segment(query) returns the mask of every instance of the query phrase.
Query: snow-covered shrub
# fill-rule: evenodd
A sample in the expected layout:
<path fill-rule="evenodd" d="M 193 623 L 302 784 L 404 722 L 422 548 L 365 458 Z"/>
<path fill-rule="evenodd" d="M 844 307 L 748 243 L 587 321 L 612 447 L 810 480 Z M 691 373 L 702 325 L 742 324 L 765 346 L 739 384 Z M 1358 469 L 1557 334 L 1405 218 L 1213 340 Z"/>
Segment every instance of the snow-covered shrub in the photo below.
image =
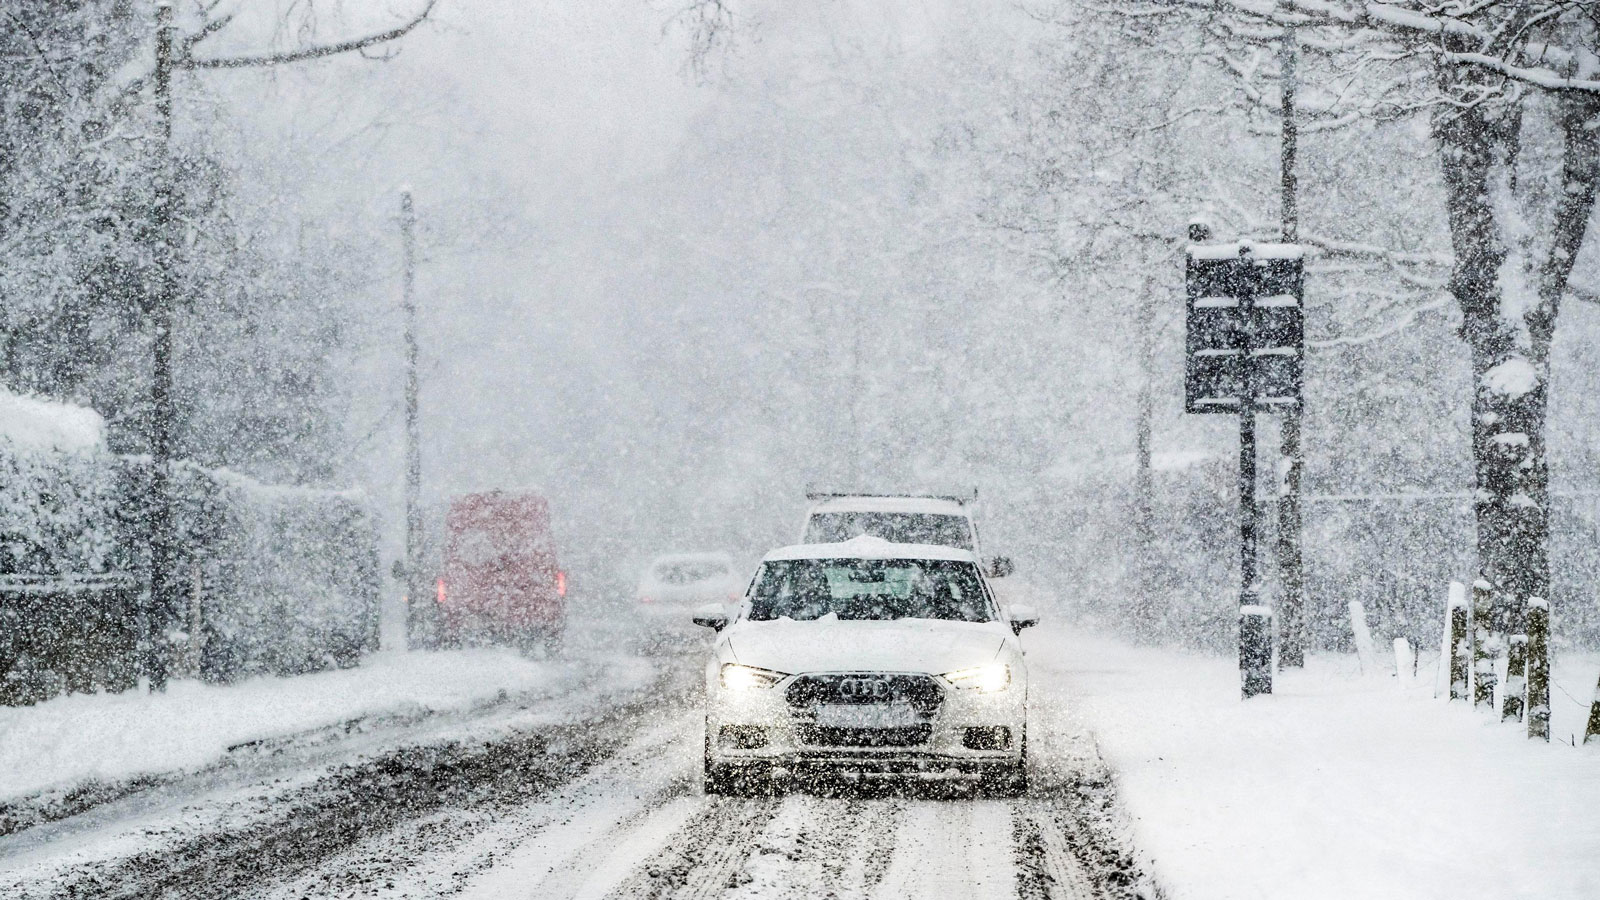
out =
<path fill-rule="evenodd" d="M 228 527 L 214 551 L 218 588 L 206 594 L 206 672 L 213 679 L 256 673 L 293 674 L 349 664 L 377 647 L 379 577 L 375 526 L 363 495 L 359 493 L 269 486 L 223 470 L 216 474 L 230 503 Z"/>
<path fill-rule="evenodd" d="M 180 463 L 173 474 L 179 554 L 176 578 L 184 601 L 180 609 L 166 611 L 173 632 L 188 633 L 198 650 L 200 673 L 209 680 L 227 681 L 255 674 L 295 674 L 353 663 L 361 654 L 376 649 L 378 590 L 375 525 L 363 495 L 353 492 L 267 485 L 236 473 Z M 122 459 L 124 546 L 130 568 L 148 578 L 148 516 L 142 502 L 148 496 L 149 458 L 129 457 Z"/>
<path fill-rule="evenodd" d="M 91 410 L 0 391 L 0 704 L 29 703 L 62 691 L 122 687 L 131 682 L 133 593 L 131 583 L 116 570 L 117 547 L 116 490 L 100 417 Z"/>

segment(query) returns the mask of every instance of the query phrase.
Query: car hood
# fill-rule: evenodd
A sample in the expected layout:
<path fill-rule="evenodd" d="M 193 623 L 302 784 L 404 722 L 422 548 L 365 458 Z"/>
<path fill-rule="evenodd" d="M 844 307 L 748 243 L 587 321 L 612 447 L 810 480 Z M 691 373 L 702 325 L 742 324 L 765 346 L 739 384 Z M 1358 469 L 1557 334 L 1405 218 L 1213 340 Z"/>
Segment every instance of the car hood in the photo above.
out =
<path fill-rule="evenodd" d="M 993 661 L 1004 646 L 1007 631 L 1002 623 L 973 623 L 918 619 L 887 621 L 800 621 L 742 622 L 728 631 L 728 647 L 737 663 L 793 674 L 823 671 L 907 671 L 940 674 Z"/>

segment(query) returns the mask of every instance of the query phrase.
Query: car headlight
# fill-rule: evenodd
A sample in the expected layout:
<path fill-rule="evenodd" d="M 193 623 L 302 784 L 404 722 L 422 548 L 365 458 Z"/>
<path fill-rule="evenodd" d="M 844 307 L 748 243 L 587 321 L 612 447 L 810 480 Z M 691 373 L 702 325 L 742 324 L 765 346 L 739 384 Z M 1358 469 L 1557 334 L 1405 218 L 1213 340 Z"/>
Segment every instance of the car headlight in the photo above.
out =
<path fill-rule="evenodd" d="M 732 663 L 724 663 L 720 670 L 721 685 L 727 690 L 745 690 L 770 688 L 786 677 L 785 673 Z"/>
<path fill-rule="evenodd" d="M 1009 666 L 1001 661 L 989 664 L 946 673 L 942 677 L 958 688 L 973 689 L 986 693 L 1002 691 L 1007 689 L 1011 680 Z"/>

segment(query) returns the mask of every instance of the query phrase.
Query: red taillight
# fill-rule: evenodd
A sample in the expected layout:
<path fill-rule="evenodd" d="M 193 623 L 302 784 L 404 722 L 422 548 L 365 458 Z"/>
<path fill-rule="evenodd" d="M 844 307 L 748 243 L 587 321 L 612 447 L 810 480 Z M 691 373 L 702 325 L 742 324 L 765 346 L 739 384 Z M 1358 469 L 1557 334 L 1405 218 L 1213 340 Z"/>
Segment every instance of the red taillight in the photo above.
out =
<path fill-rule="evenodd" d="M 640 596 L 640 602 L 648 604 L 654 602 L 654 598 L 647 596 Z"/>
<path fill-rule="evenodd" d="M 567 580 L 565 572 L 558 570 L 556 574 L 556 589 L 559 597 L 565 597 L 567 590 Z"/>
<path fill-rule="evenodd" d="M 437 601 L 439 605 L 444 605 L 446 601 L 446 586 L 444 578 L 437 579 L 436 588 Z"/>

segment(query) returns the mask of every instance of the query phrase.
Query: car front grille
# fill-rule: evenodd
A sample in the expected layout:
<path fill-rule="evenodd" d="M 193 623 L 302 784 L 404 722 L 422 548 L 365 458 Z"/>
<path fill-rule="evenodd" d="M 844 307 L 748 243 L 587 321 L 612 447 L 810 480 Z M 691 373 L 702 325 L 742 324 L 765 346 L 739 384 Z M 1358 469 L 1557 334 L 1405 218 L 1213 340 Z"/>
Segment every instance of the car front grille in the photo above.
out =
<path fill-rule="evenodd" d="M 928 743 L 932 730 L 931 719 L 936 715 L 944 699 L 944 689 L 930 675 L 891 673 L 830 673 L 798 676 L 786 689 L 785 697 L 802 744 L 819 747 L 910 747 Z M 919 721 L 899 723 L 889 727 L 833 727 L 817 724 L 817 708 L 824 705 L 910 707 Z"/>
<path fill-rule="evenodd" d="M 944 700 L 944 690 L 932 676 L 920 674 L 878 673 L 831 673 L 799 676 L 786 689 L 785 699 L 798 721 L 807 722 L 813 719 L 815 707 L 820 704 L 844 704 L 907 703 L 924 719 L 933 718 Z"/>

